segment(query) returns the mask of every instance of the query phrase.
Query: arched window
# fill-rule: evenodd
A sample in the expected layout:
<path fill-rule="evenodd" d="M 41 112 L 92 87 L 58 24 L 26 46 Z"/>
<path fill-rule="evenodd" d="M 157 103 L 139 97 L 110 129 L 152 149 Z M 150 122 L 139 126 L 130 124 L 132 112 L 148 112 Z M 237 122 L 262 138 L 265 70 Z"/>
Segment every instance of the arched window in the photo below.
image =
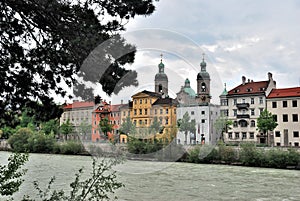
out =
<path fill-rule="evenodd" d="M 162 86 L 163 85 L 159 84 L 158 89 L 159 92 L 162 92 Z"/>
<path fill-rule="evenodd" d="M 207 84 L 203 83 L 201 85 L 201 90 L 202 92 L 206 92 L 206 85 Z"/>
<path fill-rule="evenodd" d="M 253 120 L 251 120 L 251 124 L 250 122 L 251 127 L 255 127 L 255 121 Z"/>

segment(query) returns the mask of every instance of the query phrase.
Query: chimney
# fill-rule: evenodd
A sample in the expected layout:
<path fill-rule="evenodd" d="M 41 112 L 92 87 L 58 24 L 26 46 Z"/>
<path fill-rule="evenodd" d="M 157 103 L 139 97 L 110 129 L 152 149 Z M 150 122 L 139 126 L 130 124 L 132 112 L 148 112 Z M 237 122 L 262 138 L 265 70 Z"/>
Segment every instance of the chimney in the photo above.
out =
<path fill-rule="evenodd" d="M 248 79 L 248 83 L 250 83 L 250 79 Z"/>
<path fill-rule="evenodd" d="M 273 79 L 272 77 L 272 73 L 268 72 L 268 79 L 269 81 Z"/>
<path fill-rule="evenodd" d="M 245 85 L 246 79 L 246 77 L 244 76 L 242 76 L 242 84 Z"/>
<path fill-rule="evenodd" d="M 123 104 L 123 99 L 121 99 L 121 104 Z"/>

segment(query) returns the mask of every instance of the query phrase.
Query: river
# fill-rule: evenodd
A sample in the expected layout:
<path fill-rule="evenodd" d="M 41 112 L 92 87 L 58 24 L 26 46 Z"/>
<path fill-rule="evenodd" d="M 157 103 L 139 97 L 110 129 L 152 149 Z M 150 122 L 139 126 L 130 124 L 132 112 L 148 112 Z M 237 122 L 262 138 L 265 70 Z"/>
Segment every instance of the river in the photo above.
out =
<path fill-rule="evenodd" d="M 300 201 L 300 171 L 275 169 L 244 167 L 235 166 L 198 164 L 167 162 L 133 161 L 128 160 L 121 164 L 113 168 L 117 171 L 119 181 L 122 181 L 126 186 L 118 190 L 116 194 L 120 200 L 129 201 L 146 201 L 148 200 L 169 201 L 228 200 L 284 201 L 295 200 Z M 19 192 L 15 194 L 15 200 L 20 199 L 25 193 L 34 196 L 36 193 L 33 186 L 33 181 L 39 181 L 41 188 L 45 187 L 47 183 L 52 176 L 57 177 L 53 186 L 57 189 L 69 189 L 69 183 L 74 180 L 74 175 L 80 167 L 85 167 L 86 173 L 91 169 L 91 158 L 87 156 L 74 156 L 41 154 L 30 154 L 29 160 L 24 167 L 28 169 L 27 173 L 24 177 L 25 180 Z M 6 152 L 0 152 L 0 160 L 1 164 L 6 164 L 10 153 Z"/>

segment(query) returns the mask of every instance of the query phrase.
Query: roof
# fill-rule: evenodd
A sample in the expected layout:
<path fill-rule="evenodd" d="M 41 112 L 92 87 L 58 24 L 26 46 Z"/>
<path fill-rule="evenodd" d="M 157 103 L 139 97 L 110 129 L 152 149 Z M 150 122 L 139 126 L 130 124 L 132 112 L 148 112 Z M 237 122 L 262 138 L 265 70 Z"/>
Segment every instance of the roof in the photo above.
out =
<path fill-rule="evenodd" d="M 272 90 L 268 96 L 267 98 L 275 98 L 292 97 L 300 97 L 300 87 L 295 87 L 293 88 L 288 88 L 276 89 L 272 89 Z"/>
<path fill-rule="evenodd" d="M 111 112 L 116 112 L 120 111 L 120 108 L 127 105 L 128 107 L 128 104 L 117 104 L 115 105 L 111 105 Z"/>
<path fill-rule="evenodd" d="M 251 94 L 255 94 L 265 92 L 266 88 L 267 89 L 269 82 L 270 81 L 260 81 L 256 82 L 250 81 L 252 82 L 245 82 L 245 84 L 241 84 L 238 86 L 234 88 L 229 91 L 228 90 L 228 95 L 234 95 Z"/>
<path fill-rule="evenodd" d="M 153 97 L 161 97 L 161 94 L 158 93 L 145 90 L 142 91 L 137 93 L 132 96 L 132 97 L 135 96 L 136 96 L 143 93 Z"/>
<path fill-rule="evenodd" d="M 169 97 L 165 98 L 160 98 L 155 101 L 152 105 L 176 105 L 178 104 L 177 100 Z"/>
<path fill-rule="evenodd" d="M 192 97 L 196 97 L 196 94 L 194 90 L 190 87 L 185 87 L 183 88 L 186 93 L 190 96 Z"/>
<path fill-rule="evenodd" d="M 77 101 L 79 102 L 74 102 L 70 104 L 66 104 L 68 105 L 64 106 L 64 109 L 70 109 L 81 108 L 92 107 L 94 106 L 94 102 L 93 101 L 91 102 L 86 102 L 82 101 L 82 102 Z"/>

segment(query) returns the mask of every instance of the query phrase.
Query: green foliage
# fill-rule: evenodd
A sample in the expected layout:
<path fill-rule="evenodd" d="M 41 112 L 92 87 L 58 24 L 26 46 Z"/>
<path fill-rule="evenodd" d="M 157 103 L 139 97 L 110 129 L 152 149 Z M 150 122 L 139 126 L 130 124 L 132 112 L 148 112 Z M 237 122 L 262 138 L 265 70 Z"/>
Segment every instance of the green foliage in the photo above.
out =
<path fill-rule="evenodd" d="M 68 118 L 67 121 L 63 123 L 62 124 L 60 127 L 60 131 L 64 136 L 65 134 L 65 139 L 66 141 L 68 137 L 67 136 L 73 132 L 73 125 Z"/>
<path fill-rule="evenodd" d="M 35 133 L 31 135 L 28 140 L 28 150 L 29 152 L 38 153 L 52 153 L 53 151 L 53 147 L 56 142 L 53 135 L 46 135 L 42 133 Z"/>
<path fill-rule="evenodd" d="M 225 162 L 226 163 L 230 164 L 231 163 L 235 162 L 237 159 L 237 155 L 236 151 L 233 147 L 227 146 L 219 146 L 219 152 L 220 160 Z"/>
<path fill-rule="evenodd" d="M 109 118 L 103 118 L 99 123 L 100 132 L 101 130 L 107 138 L 108 136 L 108 132 L 111 132 L 112 130 L 113 125 L 111 124 L 110 123 L 108 119 Z"/>
<path fill-rule="evenodd" d="M 19 188 L 23 181 L 21 178 L 26 172 L 26 170 L 20 170 L 20 169 L 28 159 L 28 154 L 24 154 L 16 153 L 9 157 L 7 165 L 0 165 L 0 195 L 3 196 L 11 196 L 11 195 L 19 190 Z"/>
<path fill-rule="evenodd" d="M 190 122 L 190 117 L 187 111 L 183 116 L 183 118 L 178 120 L 177 122 L 178 128 L 179 126 L 179 131 L 186 133 L 185 134 L 185 143 L 187 143 L 187 138 L 188 132 L 194 133 L 195 135 L 196 129 L 196 125 L 195 120 L 191 120 Z"/>
<path fill-rule="evenodd" d="M 11 146 L 14 151 L 19 152 L 26 152 L 30 150 L 28 146 L 28 142 L 29 138 L 33 135 L 33 131 L 31 129 L 27 128 L 19 128 L 16 133 L 9 137 L 8 142 Z"/>
<path fill-rule="evenodd" d="M 93 159 L 91 176 L 83 181 L 81 177 L 84 169 L 80 169 L 75 175 L 74 181 L 70 184 L 71 190 L 68 196 L 64 190 L 51 190 L 51 187 L 55 180 L 55 177 L 52 177 L 47 186 L 45 190 L 41 189 L 37 181 L 33 182 L 39 198 L 44 201 L 63 201 L 67 200 L 72 201 L 85 201 L 83 200 L 95 201 L 110 200 L 110 196 L 118 189 L 125 186 L 122 183 L 117 181 L 117 176 L 115 171 L 111 171 L 112 167 L 120 161 L 116 160 L 103 159 L 99 161 L 99 162 Z M 32 199 L 28 196 L 25 196 L 21 201 L 35 201 Z"/>
<path fill-rule="evenodd" d="M 150 126 L 149 132 L 152 133 L 157 134 L 162 128 L 162 126 L 158 120 L 159 119 L 155 116 L 153 120 L 151 125 Z"/>
<path fill-rule="evenodd" d="M 188 162 L 199 163 L 212 163 L 219 158 L 218 150 L 214 147 L 210 145 L 197 145 L 188 152 L 187 160 Z"/>
<path fill-rule="evenodd" d="M 269 112 L 265 109 L 266 110 L 262 111 L 258 119 L 257 120 L 257 128 L 265 134 L 269 131 L 273 131 L 277 126 L 278 125 L 275 121 L 271 112 Z"/>
<path fill-rule="evenodd" d="M 249 166 L 261 166 L 263 154 L 263 151 L 259 149 L 257 149 L 255 144 L 253 143 L 243 143 L 242 145 L 241 143 L 240 160 L 244 165 Z"/>
<path fill-rule="evenodd" d="M 125 118 L 127 119 L 121 124 L 120 129 L 119 129 L 121 133 L 126 134 L 131 134 L 136 133 L 136 129 L 134 124 L 131 121 L 130 117 L 129 116 Z"/>
<path fill-rule="evenodd" d="M 230 128 L 231 130 L 231 127 L 229 126 L 233 125 L 233 121 L 230 120 L 229 121 L 227 116 L 224 116 L 223 112 L 219 118 L 215 121 L 214 126 L 216 130 L 216 131 L 221 133 L 220 139 L 223 141 L 224 141 L 223 133 L 227 133 Z"/>
<path fill-rule="evenodd" d="M 8 139 L 11 135 L 15 133 L 15 129 L 12 128 L 8 126 L 3 126 L 5 127 L 1 128 L 1 134 L 0 138 L 4 139 Z"/>
<path fill-rule="evenodd" d="M 162 149 L 164 145 L 163 144 L 162 142 L 155 139 L 152 143 L 152 141 L 145 141 L 145 142 L 140 140 L 133 137 L 129 137 L 129 139 L 127 145 L 127 146 L 129 153 L 138 154 L 144 154 L 153 153 L 158 151 Z"/>
<path fill-rule="evenodd" d="M 60 148 L 59 146 L 60 152 L 62 154 L 79 154 L 84 152 L 84 147 L 82 143 L 77 141 L 67 141 L 64 143 L 60 144 Z"/>
<path fill-rule="evenodd" d="M 6 0 L 0 2 L 1 31 L 0 38 L 1 55 L 0 62 L 1 69 L 0 80 L 0 92 L 3 96 L 0 102 L 0 119 L 4 119 L 9 122 L 14 119 L 14 115 L 26 105 L 38 112 L 44 117 L 49 118 L 55 114 L 58 108 L 53 102 L 53 98 L 48 97 L 51 91 L 63 97 L 67 95 L 67 90 L 60 87 L 62 82 L 66 83 L 69 88 L 75 85 L 74 95 L 82 95 L 84 99 L 93 98 L 92 89 L 75 83 L 75 74 L 83 76 L 85 81 L 100 82 L 104 91 L 109 94 L 116 93 L 124 87 L 137 84 L 137 72 L 130 70 L 126 70 L 123 66 L 128 63 L 133 63 L 135 54 L 136 48 L 125 41 L 118 33 L 125 30 L 124 26 L 130 19 L 137 15 L 150 15 L 155 9 L 152 0 L 139 1 L 133 0 L 109 1 L 99 1 L 95 0 L 77 1 L 68 0 L 62 1 L 57 0 L 41 1 L 26 1 Z M 115 38 L 105 47 L 99 48 L 97 56 L 99 63 L 92 65 L 84 60 L 98 45 L 113 37 Z M 31 99 L 39 100 L 40 104 L 47 109 L 43 110 Z M 125 75 L 131 79 L 120 81 Z M 86 63 L 87 69 L 81 66 Z"/>
<path fill-rule="evenodd" d="M 46 122 L 42 123 L 41 127 L 43 128 L 41 128 L 42 132 L 43 132 L 47 135 L 51 134 L 55 135 L 58 134 L 59 128 L 59 121 L 56 119 L 52 119 Z"/>

